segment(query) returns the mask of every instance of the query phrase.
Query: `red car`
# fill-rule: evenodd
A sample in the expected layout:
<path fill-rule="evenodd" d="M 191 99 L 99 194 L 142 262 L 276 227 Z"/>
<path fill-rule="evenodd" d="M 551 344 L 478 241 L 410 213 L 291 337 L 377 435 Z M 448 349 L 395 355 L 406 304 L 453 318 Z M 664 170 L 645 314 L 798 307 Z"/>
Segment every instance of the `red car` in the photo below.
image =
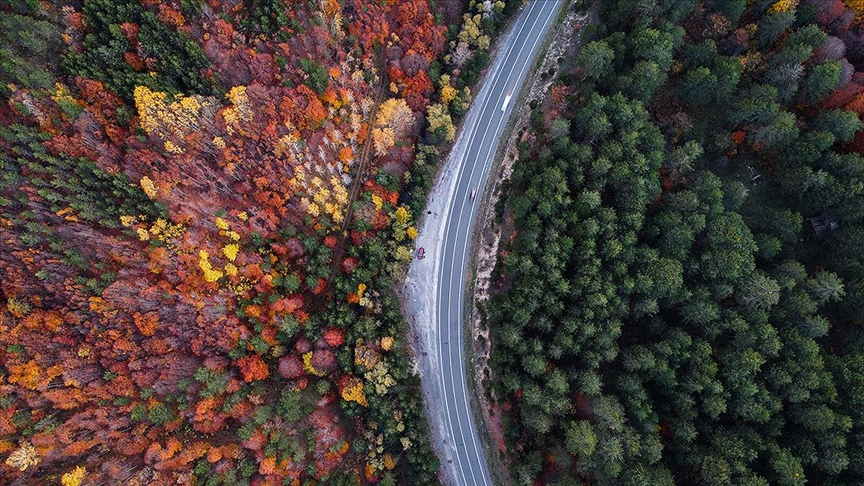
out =
<path fill-rule="evenodd" d="M 417 256 L 418 259 L 424 259 L 425 255 L 425 249 L 422 247 L 418 249 Z"/>

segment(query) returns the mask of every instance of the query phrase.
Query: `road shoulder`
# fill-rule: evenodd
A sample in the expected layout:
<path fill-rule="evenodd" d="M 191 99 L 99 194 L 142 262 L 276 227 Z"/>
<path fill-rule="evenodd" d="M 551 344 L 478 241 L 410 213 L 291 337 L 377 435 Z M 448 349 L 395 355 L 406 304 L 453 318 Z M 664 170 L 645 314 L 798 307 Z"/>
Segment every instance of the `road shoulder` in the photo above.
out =
<path fill-rule="evenodd" d="M 509 470 L 510 463 L 506 447 L 501 411 L 492 384 L 497 380 L 489 362 L 492 351 L 490 332 L 485 320 L 484 307 L 489 297 L 502 234 L 509 234 L 512 222 L 497 220 L 496 209 L 512 171 L 513 165 L 518 158 L 518 136 L 528 126 L 532 109 L 528 106 L 531 100 L 542 100 L 553 84 L 556 76 L 545 78 L 540 74 L 558 67 L 557 58 L 579 41 L 581 29 L 587 22 L 586 13 L 575 11 L 570 3 L 562 8 L 566 13 L 564 19 L 551 28 L 547 42 L 528 77 L 503 135 L 504 140 L 495 158 L 486 190 L 482 197 L 472 240 L 472 257 L 469 267 L 471 285 L 468 290 L 470 296 L 465 313 L 467 317 L 465 322 L 466 338 L 472 345 L 469 351 L 472 375 L 471 392 L 472 398 L 479 401 L 479 409 L 482 415 L 478 422 L 479 432 L 488 452 L 494 450 L 496 454 L 489 454 L 490 468 L 497 484 L 510 485 L 509 475 L 497 473 Z"/>
<path fill-rule="evenodd" d="M 404 314 L 410 325 L 409 337 L 413 354 L 412 359 L 413 366 L 421 379 L 426 415 L 429 421 L 432 446 L 441 463 L 440 478 L 443 484 L 458 484 L 454 463 L 455 453 L 453 445 L 445 442 L 445 406 L 434 398 L 442 395 L 440 383 L 441 370 L 439 366 L 437 339 L 437 308 L 434 294 L 439 285 L 440 265 L 439 250 L 447 223 L 447 210 L 453 203 L 459 174 L 470 137 L 463 136 L 465 129 L 476 123 L 481 114 L 483 100 L 492 94 L 487 81 L 493 79 L 501 67 L 501 62 L 493 62 L 484 72 L 476 84 L 477 89 L 469 109 L 458 128 L 456 140 L 447 154 L 442 154 L 443 162 L 438 169 L 433 186 L 428 195 L 425 214 L 420 215 L 418 224 L 419 234 L 415 241 L 416 247 L 425 249 L 426 258 L 422 260 L 413 260 L 398 291 Z M 505 29 L 490 52 L 490 58 L 497 61 L 499 53 L 508 46 L 522 12 L 519 12 Z"/>

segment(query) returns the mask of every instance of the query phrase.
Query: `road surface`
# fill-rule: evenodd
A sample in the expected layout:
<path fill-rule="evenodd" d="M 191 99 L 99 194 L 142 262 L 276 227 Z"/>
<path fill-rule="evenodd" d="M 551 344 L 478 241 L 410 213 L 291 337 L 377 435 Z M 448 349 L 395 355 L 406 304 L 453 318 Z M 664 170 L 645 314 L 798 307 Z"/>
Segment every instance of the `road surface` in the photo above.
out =
<path fill-rule="evenodd" d="M 437 441 L 436 448 L 442 457 L 442 480 L 460 485 L 493 485 L 470 406 L 468 394 L 465 347 L 463 341 L 463 310 L 471 237 L 479 202 L 508 117 L 519 97 L 519 91 L 547 32 L 560 8 L 563 0 L 533 0 L 526 5 L 506 39 L 500 46 L 482 86 L 477 94 L 429 201 L 430 214 L 424 219 L 416 246 L 425 248 L 425 260 L 413 260 L 406 283 L 410 313 L 417 318 L 430 324 L 425 331 L 419 323 L 420 348 L 427 350 L 421 363 L 425 398 Z"/>

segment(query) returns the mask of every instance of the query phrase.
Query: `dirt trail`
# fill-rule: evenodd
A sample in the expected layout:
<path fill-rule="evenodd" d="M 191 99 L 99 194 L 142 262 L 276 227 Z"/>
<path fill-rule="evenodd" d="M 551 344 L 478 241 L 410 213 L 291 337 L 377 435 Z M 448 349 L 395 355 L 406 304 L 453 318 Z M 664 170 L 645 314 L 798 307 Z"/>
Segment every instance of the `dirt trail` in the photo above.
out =
<path fill-rule="evenodd" d="M 343 260 L 349 238 L 348 230 L 353 214 L 354 203 L 365 180 L 367 166 L 372 155 L 372 148 L 374 144 L 372 140 L 371 131 L 378 109 L 383 101 L 387 86 L 385 65 L 382 55 L 379 70 L 379 82 L 376 90 L 374 106 L 367 118 L 369 128 L 367 136 L 364 140 L 361 155 L 356 172 L 349 194 L 346 211 L 338 236 L 338 242 L 332 254 L 331 268 L 323 290 L 312 305 L 312 313 L 320 312 L 323 307 L 330 298 L 329 293 L 330 284 L 340 270 L 340 266 Z"/>

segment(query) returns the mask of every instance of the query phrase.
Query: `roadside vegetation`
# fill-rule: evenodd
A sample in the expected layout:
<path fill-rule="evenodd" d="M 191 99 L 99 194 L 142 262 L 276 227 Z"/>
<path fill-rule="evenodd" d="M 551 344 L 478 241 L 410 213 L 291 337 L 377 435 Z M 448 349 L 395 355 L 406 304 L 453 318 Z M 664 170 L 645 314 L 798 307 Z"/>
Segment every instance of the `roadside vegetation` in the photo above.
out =
<path fill-rule="evenodd" d="M 548 98 L 535 102 L 531 128 L 523 136 L 501 220 L 514 224 L 499 257 L 488 315 L 499 404 L 506 412 L 505 430 L 513 458 L 512 477 L 516 484 L 673 484 L 748 485 L 855 484 L 864 480 L 864 235 L 864 163 L 860 116 L 864 113 L 864 41 L 859 30 L 860 4 L 835 1 L 671 1 L 598 3 L 600 23 L 583 31 L 584 46 L 564 59 Z"/>

